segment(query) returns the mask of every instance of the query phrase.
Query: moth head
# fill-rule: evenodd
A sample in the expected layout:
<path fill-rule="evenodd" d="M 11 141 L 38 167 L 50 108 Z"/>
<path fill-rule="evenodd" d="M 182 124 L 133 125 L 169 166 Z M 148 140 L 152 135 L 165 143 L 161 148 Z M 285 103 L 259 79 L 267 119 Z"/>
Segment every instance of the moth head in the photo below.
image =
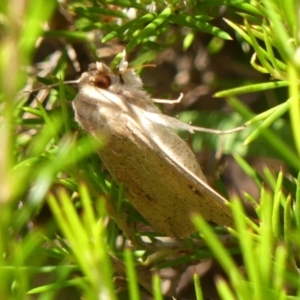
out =
<path fill-rule="evenodd" d="M 103 63 L 99 62 L 94 63 L 90 64 L 88 72 L 83 74 L 80 82 L 84 84 L 88 83 L 98 88 L 109 90 L 115 92 L 119 90 L 123 90 L 142 89 L 142 82 L 140 78 L 134 71 L 134 70 L 128 67 L 128 63 L 124 57 L 123 58 L 119 66 L 119 72 L 116 74 L 113 73 L 110 68 Z"/>
<path fill-rule="evenodd" d="M 89 78 L 89 82 L 93 85 L 98 88 L 104 89 L 108 89 L 111 86 L 112 82 L 112 77 L 113 75 L 109 67 L 108 68 L 105 64 L 98 62 L 89 65 L 89 74 L 91 75 Z"/>

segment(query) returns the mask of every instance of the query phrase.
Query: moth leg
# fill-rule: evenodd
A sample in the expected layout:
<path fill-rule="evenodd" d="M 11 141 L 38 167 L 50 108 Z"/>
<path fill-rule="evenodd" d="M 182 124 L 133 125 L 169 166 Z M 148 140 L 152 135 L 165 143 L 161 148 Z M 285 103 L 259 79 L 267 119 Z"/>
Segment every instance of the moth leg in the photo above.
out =
<path fill-rule="evenodd" d="M 180 97 L 179 95 L 178 99 L 174 100 L 162 99 L 152 99 L 153 102 L 156 103 L 173 104 L 180 103 L 184 95 L 182 94 L 184 93 L 180 93 Z"/>
<path fill-rule="evenodd" d="M 153 123 L 168 127 L 174 129 L 174 130 L 187 131 L 191 133 L 198 132 L 203 132 L 221 135 L 228 134 L 229 134 L 240 131 L 246 128 L 247 124 L 231 129 L 227 130 L 220 130 L 207 128 L 196 126 L 191 125 L 183 122 L 173 117 L 167 116 L 168 115 L 159 114 L 142 110 L 138 108 L 134 108 L 137 110 L 137 114 L 141 114 Z"/>

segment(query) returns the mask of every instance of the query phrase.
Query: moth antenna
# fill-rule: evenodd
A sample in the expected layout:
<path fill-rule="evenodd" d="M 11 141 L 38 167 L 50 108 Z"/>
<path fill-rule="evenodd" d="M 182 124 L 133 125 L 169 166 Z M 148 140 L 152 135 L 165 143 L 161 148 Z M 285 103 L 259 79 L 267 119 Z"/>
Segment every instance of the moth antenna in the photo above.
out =
<path fill-rule="evenodd" d="M 140 68 L 149 67 L 156 67 L 156 65 L 154 64 L 145 64 L 133 67 L 128 67 L 129 64 L 126 58 L 127 55 L 125 47 L 122 52 L 122 59 L 119 65 L 119 71 L 120 73 L 124 73 L 131 70 L 135 70 Z"/>
<path fill-rule="evenodd" d="M 142 64 L 142 65 L 131 67 L 128 69 L 135 70 L 141 68 L 152 67 L 156 67 L 156 65 L 154 64 Z"/>
<path fill-rule="evenodd" d="M 244 125 L 231 129 L 227 130 L 219 130 L 206 128 L 194 126 L 190 125 L 191 130 L 198 132 L 202 132 L 215 134 L 220 135 L 231 134 L 240 131 L 244 130 L 247 127 L 245 123 Z"/>
<path fill-rule="evenodd" d="M 59 83 L 55 83 L 34 89 L 26 91 L 24 91 L 20 94 L 30 93 L 33 93 L 39 91 L 43 89 L 49 89 L 54 87 L 59 86 L 60 82 Z M 66 84 L 78 84 L 79 82 L 79 78 L 78 80 L 74 80 L 64 81 L 61 83 Z"/>
<path fill-rule="evenodd" d="M 131 71 L 135 71 L 137 69 L 149 67 L 156 67 L 156 65 L 154 64 L 145 64 L 137 66 L 129 67 L 128 68 L 128 63 L 126 62 L 127 63 L 127 67 L 123 69 L 122 67 L 121 69 L 119 64 L 119 70 L 120 74 L 123 74 L 127 72 L 133 70 Z"/>

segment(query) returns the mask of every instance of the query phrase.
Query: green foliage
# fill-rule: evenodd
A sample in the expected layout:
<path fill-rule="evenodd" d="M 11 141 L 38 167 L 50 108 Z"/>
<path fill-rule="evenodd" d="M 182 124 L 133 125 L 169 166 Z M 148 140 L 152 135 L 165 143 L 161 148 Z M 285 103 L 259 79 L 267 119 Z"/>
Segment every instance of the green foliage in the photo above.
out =
<path fill-rule="evenodd" d="M 272 175 L 268 174 L 270 183 L 272 185 L 272 191 L 267 191 L 263 186 L 261 193 L 261 203 L 256 208 L 260 222 L 258 227 L 255 223 L 250 224 L 239 201 L 237 200 L 232 201 L 232 207 L 235 219 L 236 228 L 232 232 L 239 242 L 245 265 L 245 270 L 241 271 L 237 266 L 211 229 L 199 216 L 195 217 L 195 223 L 205 240 L 228 273 L 232 287 L 230 288 L 227 283 L 223 282 L 218 286 L 223 299 L 297 299 L 299 294 L 298 277 L 298 269 L 294 249 L 299 247 L 299 239 L 294 240 L 294 234 L 300 230 L 297 224 L 298 213 L 295 208 L 299 206 L 298 199 L 292 205 L 291 196 L 285 197 L 282 192 L 283 178 L 283 174 L 279 173 L 277 178 L 272 177 Z M 289 295 L 289 290 L 295 289 L 295 296 Z M 297 194 L 299 189 L 295 184 Z M 267 174 L 270 171 L 264 170 Z M 289 288 L 286 283 L 290 284 Z"/>
<path fill-rule="evenodd" d="M 229 279 L 217 278 L 217 288 L 221 299 L 297 299 L 300 293 L 298 276 L 300 233 L 300 164 L 299 45 L 299 2 L 295 0 L 281 1 L 276 0 L 146 1 L 113 0 L 109 1 L 70 1 L 66 4 L 54 1 L 4 1 L 0 5 L 0 130 L 1 142 L 0 167 L 0 299 L 140 299 L 145 296 L 162 300 L 161 275 L 166 268 L 183 269 L 202 260 L 216 257 Z M 129 225 L 138 222 L 145 225 L 146 221 L 135 211 L 123 196 L 122 187 L 116 187 L 103 170 L 96 152 L 101 145 L 78 129 L 70 103 L 77 91 L 60 83 L 58 89 L 44 90 L 31 94 L 20 92 L 36 87 L 37 83 L 50 84 L 68 76 L 68 61 L 72 61 L 74 69 L 79 60 L 72 57 L 76 44 L 84 45 L 94 61 L 98 58 L 97 48 L 106 46 L 120 50 L 124 47 L 135 58 L 133 65 L 139 66 L 147 62 L 152 62 L 161 51 L 178 47 L 182 52 L 194 48 L 200 32 L 205 32 L 210 39 L 208 50 L 211 55 L 221 54 L 228 40 L 236 39 L 242 47 L 250 46 L 252 57 L 249 62 L 257 71 L 267 75 L 264 82 L 244 81 L 237 85 L 233 82 L 214 82 L 219 90 L 214 97 L 226 97 L 234 112 L 228 114 L 218 111 L 210 113 L 193 110 L 180 112 L 179 119 L 198 125 L 222 129 L 232 128 L 246 122 L 247 127 L 244 131 L 227 136 L 224 145 L 224 153 L 234 153 L 235 160 L 261 191 L 258 200 L 246 194 L 245 198 L 252 204 L 258 217 L 255 221 L 248 219 L 238 199 L 231 201 L 236 227 L 230 230 L 231 242 L 228 246 L 223 240 L 224 232 L 210 226 L 197 215 L 194 221 L 200 233 L 170 245 L 157 240 L 157 233 L 137 232 Z M 291 172 L 286 176 L 281 172 L 275 174 L 265 167 L 261 174 L 244 160 L 245 155 L 279 158 Z M 266 107 L 263 99 L 258 113 L 250 110 L 241 100 L 243 94 L 258 93 L 265 95 L 274 90 L 276 102 Z M 64 45 L 58 52 L 47 53 L 40 62 L 45 68 L 33 63 L 42 37 Z M 192 141 L 195 152 L 206 146 L 215 150 L 219 149 L 220 137 L 196 133 Z M 52 22 L 55 11 L 60 11 L 71 24 L 60 27 Z M 232 30 L 213 22 L 226 7 L 226 22 Z M 195 273 L 194 280 L 197 300 L 203 299 L 199 279 Z M 243 263 L 242 269 L 231 257 L 240 253 Z M 118 228 L 126 229 L 132 239 L 131 244 Z M 111 65 L 117 65 L 118 58 Z"/>

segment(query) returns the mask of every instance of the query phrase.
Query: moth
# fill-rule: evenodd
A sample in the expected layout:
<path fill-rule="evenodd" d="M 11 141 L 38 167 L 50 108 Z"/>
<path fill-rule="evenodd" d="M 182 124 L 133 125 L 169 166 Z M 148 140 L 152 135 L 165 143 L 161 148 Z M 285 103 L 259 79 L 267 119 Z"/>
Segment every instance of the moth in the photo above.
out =
<path fill-rule="evenodd" d="M 198 162 L 194 154 L 185 141 L 178 136 L 174 130 L 203 131 L 203 129 L 184 123 L 174 118 L 164 115 L 153 102 L 155 102 L 143 88 L 142 79 L 129 67 L 124 54 L 117 74 L 113 73 L 108 66 L 100 62 L 90 64 L 88 71 L 83 73 L 78 81 L 79 91 L 73 102 L 76 120 L 82 128 L 94 137 L 105 141 L 104 146 L 99 149 L 99 156 L 108 171 L 117 184 L 123 184 L 125 196 L 135 208 L 149 223 L 155 230 L 169 237 L 181 238 L 195 231 L 191 218 L 191 214 L 201 214 L 206 220 L 211 221 L 223 226 L 233 227 L 233 220 L 231 212 L 226 200 L 209 186 Z"/>

